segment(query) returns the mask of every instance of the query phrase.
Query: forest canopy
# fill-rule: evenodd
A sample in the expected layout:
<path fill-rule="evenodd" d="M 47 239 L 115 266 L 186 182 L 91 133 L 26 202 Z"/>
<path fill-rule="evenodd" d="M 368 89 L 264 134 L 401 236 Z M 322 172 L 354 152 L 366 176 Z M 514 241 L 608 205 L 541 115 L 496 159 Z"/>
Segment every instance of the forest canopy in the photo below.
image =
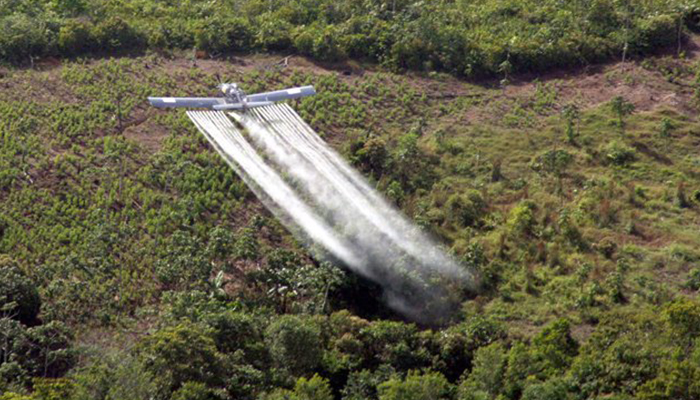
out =
<path fill-rule="evenodd" d="M 321 61 L 361 59 L 379 63 L 395 71 L 406 70 L 444 71 L 466 77 L 497 75 L 507 77 L 512 73 L 588 64 L 619 57 L 639 56 L 682 41 L 683 30 L 698 30 L 698 1 L 675 0 L 618 1 L 614 0 L 574 1 L 543 0 L 469 1 L 352 0 L 348 1 L 318 0 L 239 0 L 217 1 L 190 0 L 170 1 L 133 0 L 108 1 L 88 0 L 5 0 L 0 5 L 0 58 L 12 62 L 26 62 L 35 57 L 93 55 L 118 52 L 175 49 L 199 49 L 213 56 L 232 53 L 279 52 L 305 55 Z"/>

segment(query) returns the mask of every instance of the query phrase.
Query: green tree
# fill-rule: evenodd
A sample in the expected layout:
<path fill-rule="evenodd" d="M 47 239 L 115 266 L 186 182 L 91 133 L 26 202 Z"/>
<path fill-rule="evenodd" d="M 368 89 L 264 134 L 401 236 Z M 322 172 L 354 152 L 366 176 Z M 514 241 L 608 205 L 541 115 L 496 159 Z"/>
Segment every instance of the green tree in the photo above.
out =
<path fill-rule="evenodd" d="M 572 103 L 567 105 L 563 107 L 562 112 L 562 116 L 564 117 L 566 124 L 566 134 L 568 143 L 572 145 L 576 145 L 576 137 L 578 136 L 577 127 L 576 125 L 580 117 L 580 112 L 578 106 Z"/>
<path fill-rule="evenodd" d="M 21 365 L 33 376 L 40 377 L 57 378 L 63 376 L 74 364 L 76 360 L 76 354 L 72 346 L 73 334 L 66 325 L 58 321 L 52 321 L 45 324 L 29 328 L 19 345 L 18 353 L 22 355 L 18 357 Z"/>
<path fill-rule="evenodd" d="M 683 354 L 689 354 L 693 345 L 693 341 L 700 336 L 700 304 L 692 300 L 683 298 L 668 305 L 665 309 L 663 314 L 671 334 L 683 350 Z"/>
<path fill-rule="evenodd" d="M 293 390 L 283 389 L 276 390 L 266 395 L 262 396 L 262 400 L 334 400 L 329 381 L 316 374 L 311 378 L 309 379 L 302 377 L 297 380 Z"/>
<path fill-rule="evenodd" d="M 300 375 L 310 372 L 320 365 L 322 354 L 321 329 L 313 318 L 293 315 L 284 315 L 275 319 L 267 328 L 265 332 L 265 340 L 274 364 L 278 368 L 288 371 L 294 375 Z"/>
<path fill-rule="evenodd" d="M 0 254 L 0 317 L 7 317 L 15 319 L 25 324 L 31 325 L 36 323 L 41 305 L 41 300 L 37 289 L 33 282 L 24 274 L 13 260 L 6 256 Z"/>
<path fill-rule="evenodd" d="M 154 376 L 158 386 L 158 391 L 166 396 L 182 387 L 187 382 L 199 382 L 210 385 L 217 385 L 221 383 L 223 373 L 221 356 L 217 351 L 211 330 L 189 322 L 184 322 L 176 326 L 164 328 L 151 335 L 144 338 L 139 344 L 137 349 L 140 358 L 144 364 L 147 371 Z"/>
<path fill-rule="evenodd" d="M 567 319 L 559 319 L 545 326 L 533 339 L 532 343 L 534 355 L 539 362 L 541 370 L 545 376 L 553 376 L 568 368 L 572 360 L 578 353 L 578 343 L 571 337 L 570 328 L 570 321 Z"/>
<path fill-rule="evenodd" d="M 217 400 L 217 396 L 215 396 L 212 390 L 207 387 L 204 383 L 198 382 L 185 382 L 178 390 L 173 393 L 171 400 Z"/>
<path fill-rule="evenodd" d="M 611 100 L 609 104 L 611 109 L 618 119 L 617 123 L 622 132 L 624 131 L 625 123 L 625 118 L 630 115 L 635 111 L 635 105 L 627 101 L 624 97 L 620 96 L 616 96 Z"/>
<path fill-rule="evenodd" d="M 503 391 L 504 387 L 504 376 L 507 360 L 506 351 L 499 342 L 477 349 L 474 358 L 472 369 L 466 380 L 463 381 L 459 389 L 459 400 L 496 399 Z"/>
<path fill-rule="evenodd" d="M 421 373 L 417 371 L 410 371 L 405 379 L 392 378 L 378 386 L 379 400 L 433 400 L 450 399 L 454 390 L 452 386 L 443 375 L 438 372 L 431 372 Z"/>

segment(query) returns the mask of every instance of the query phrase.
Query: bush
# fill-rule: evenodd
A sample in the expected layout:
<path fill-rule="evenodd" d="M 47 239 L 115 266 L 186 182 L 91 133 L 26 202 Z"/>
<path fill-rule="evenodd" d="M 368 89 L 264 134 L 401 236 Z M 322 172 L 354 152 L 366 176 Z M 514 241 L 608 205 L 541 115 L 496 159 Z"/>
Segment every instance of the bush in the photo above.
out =
<path fill-rule="evenodd" d="M 34 57 L 44 55 L 50 52 L 52 48 L 52 43 L 51 34 L 47 26 L 46 22 L 39 17 L 32 18 L 24 14 L 14 14 L 0 19 L 0 58 L 14 62 L 28 61 L 30 57 Z"/>
<path fill-rule="evenodd" d="M 508 218 L 507 225 L 512 234 L 518 236 L 529 235 L 533 234 L 536 223 L 534 213 L 536 207 L 534 203 L 526 200 L 522 202 L 512 209 L 510 213 L 510 217 Z"/>
<path fill-rule="evenodd" d="M 69 20 L 60 28 L 58 36 L 58 45 L 60 52 L 69 55 L 74 56 L 89 52 L 95 49 L 95 39 L 92 35 L 92 26 L 84 22 L 76 20 Z"/>
<path fill-rule="evenodd" d="M 142 43 L 142 38 L 128 23 L 118 17 L 111 17 L 96 25 L 93 34 L 100 49 L 104 51 L 132 50 L 140 47 Z"/>
<path fill-rule="evenodd" d="M 695 291 L 696 291 L 700 290 L 700 268 L 694 268 L 689 272 L 688 277 L 684 286 L 689 289 Z"/>
<path fill-rule="evenodd" d="M 193 35 L 196 47 L 211 53 L 226 53 L 234 51 L 244 51 L 249 50 L 252 40 L 252 36 L 250 31 L 250 27 L 246 20 L 242 18 L 228 18 L 218 15 L 214 17 L 202 20 L 196 21 L 193 28 Z"/>
<path fill-rule="evenodd" d="M 604 154 L 606 162 L 618 166 L 626 166 L 636 159 L 635 150 L 617 141 L 611 141 L 602 151 L 603 155 Z"/>
<path fill-rule="evenodd" d="M 449 197 L 445 205 L 451 220 L 461 227 L 470 227 L 478 225 L 485 214 L 487 206 L 480 193 L 474 189 L 463 194 L 454 194 Z"/>
<path fill-rule="evenodd" d="M 35 285 L 19 268 L 15 262 L 8 257 L 0 255 L 0 315 L 6 315 L 23 323 L 29 325 L 35 324 L 41 307 L 41 300 L 39 294 Z"/>
<path fill-rule="evenodd" d="M 541 367 L 547 376 L 552 376 L 566 369 L 574 358 L 578 353 L 578 343 L 571 337 L 570 330 L 570 322 L 566 319 L 559 319 L 546 326 L 533 340 L 533 350 L 536 356 L 541 362 Z"/>

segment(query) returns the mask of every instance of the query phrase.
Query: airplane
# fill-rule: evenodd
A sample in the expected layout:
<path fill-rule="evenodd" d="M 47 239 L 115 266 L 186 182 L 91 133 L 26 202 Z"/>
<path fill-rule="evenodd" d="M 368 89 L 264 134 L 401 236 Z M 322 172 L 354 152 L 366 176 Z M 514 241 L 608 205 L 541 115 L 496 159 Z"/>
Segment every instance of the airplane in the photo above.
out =
<path fill-rule="evenodd" d="M 281 90 L 248 95 L 235 83 L 224 83 L 219 85 L 219 89 L 223 92 L 224 97 L 205 97 L 201 98 L 191 97 L 147 97 L 151 105 L 158 108 L 206 108 L 220 111 L 227 110 L 245 110 L 250 108 L 266 106 L 279 101 L 304 97 L 317 94 L 313 86 L 297 87 Z"/>

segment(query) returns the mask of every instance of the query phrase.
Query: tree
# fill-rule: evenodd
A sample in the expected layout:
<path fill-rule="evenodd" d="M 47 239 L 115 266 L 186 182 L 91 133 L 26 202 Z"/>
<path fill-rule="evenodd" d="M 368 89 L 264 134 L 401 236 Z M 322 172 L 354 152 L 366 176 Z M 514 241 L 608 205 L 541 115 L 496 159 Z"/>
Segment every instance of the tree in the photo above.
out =
<path fill-rule="evenodd" d="M 563 190 L 563 185 L 562 181 L 565 173 L 568 168 L 574 161 L 574 156 L 570 153 L 564 150 L 550 150 L 540 155 L 530 164 L 531 169 L 543 176 L 552 176 L 556 179 L 557 185 L 557 192 L 561 194 Z"/>
<path fill-rule="evenodd" d="M 216 400 L 217 398 L 212 391 L 204 384 L 200 382 L 187 382 L 182 385 L 183 386 L 172 394 L 171 400 Z"/>
<path fill-rule="evenodd" d="M 501 344 L 497 342 L 485 347 L 479 348 L 475 353 L 472 370 L 465 381 L 460 386 L 460 400 L 495 399 L 503 390 L 505 368 L 507 359 L 505 350 Z"/>
<path fill-rule="evenodd" d="M 310 317 L 304 317 L 293 315 L 283 315 L 272 322 L 265 331 L 265 340 L 274 364 L 278 368 L 288 371 L 294 375 L 301 375 L 311 371 L 320 365 L 322 354 L 321 330 L 317 323 Z"/>
<path fill-rule="evenodd" d="M 0 317 L 7 317 L 15 319 L 26 325 L 32 325 L 36 323 L 41 304 L 41 300 L 38 292 L 33 282 L 21 271 L 16 263 L 8 257 L 0 255 Z"/>
<path fill-rule="evenodd" d="M 368 171 L 377 179 L 381 177 L 384 171 L 384 168 L 388 158 L 388 154 L 386 148 L 386 142 L 380 138 L 369 138 L 355 153 L 356 161 L 363 170 Z"/>
<path fill-rule="evenodd" d="M 618 125 L 620 129 L 624 132 L 625 120 L 624 122 L 625 117 L 629 116 L 634 112 L 635 108 L 634 104 L 627 101 L 624 97 L 620 96 L 616 96 L 609 103 L 612 110 L 618 118 Z"/>
<path fill-rule="evenodd" d="M 676 340 L 683 350 L 683 354 L 690 354 L 694 339 L 700 336 L 700 304 L 692 300 L 683 298 L 672 303 L 667 306 L 664 311 L 664 317 L 669 327 L 669 331 Z"/>
<path fill-rule="evenodd" d="M 19 380 L 26 372 L 19 363 L 19 357 L 22 353 L 18 353 L 20 343 L 24 342 L 26 335 L 26 328 L 17 321 L 9 318 L 0 318 L 0 389 L 2 389 L 4 383 L 14 382 Z"/>
<path fill-rule="evenodd" d="M 379 400 L 433 400 L 450 399 L 454 388 L 440 372 L 431 372 L 421 373 L 417 371 L 410 371 L 404 380 L 396 377 L 392 378 L 378 386 Z"/>
<path fill-rule="evenodd" d="M 144 338 L 137 348 L 139 356 L 146 368 L 156 379 L 159 392 L 168 395 L 181 387 L 187 382 L 200 382 L 212 385 L 220 384 L 222 376 L 222 362 L 221 357 L 217 350 L 210 330 L 189 322 L 184 322 L 176 326 L 167 327 L 151 335 Z"/>
<path fill-rule="evenodd" d="M 578 134 L 576 127 L 576 124 L 580 117 L 580 112 L 578 107 L 574 104 L 567 104 L 562 110 L 562 115 L 566 122 L 566 131 L 567 141 L 572 145 L 576 145 L 576 138 Z"/>
<path fill-rule="evenodd" d="M 570 364 L 573 359 L 578 353 L 578 343 L 571 337 L 570 330 L 570 323 L 568 319 L 562 318 L 551 323 L 541 330 L 542 331 L 534 337 L 532 343 L 534 355 L 540 364 L 540 368 L 543 372 L 545 376 L 552 376 L 566 369 Z"/>
<path fill-rule="evenodd" d="M 315 375 L 309 379 L 302 377 L 297 380 L 293 390 L 283 389 L 276 390 L 262 397 L 262 400 L 333 400 L 333 394 L 328 381 L 317 374 L 313 374 Z"/>
<path fill-rule="evenodd" d="M 73 335 L 65 324 L 59 321 L 51 321 L 49 323 L 29 328 L 19 345 L 19 361 L 32 376 L 54 378 L 63 376 L 74 364 L 77 356 L 71 346 Z"/>

